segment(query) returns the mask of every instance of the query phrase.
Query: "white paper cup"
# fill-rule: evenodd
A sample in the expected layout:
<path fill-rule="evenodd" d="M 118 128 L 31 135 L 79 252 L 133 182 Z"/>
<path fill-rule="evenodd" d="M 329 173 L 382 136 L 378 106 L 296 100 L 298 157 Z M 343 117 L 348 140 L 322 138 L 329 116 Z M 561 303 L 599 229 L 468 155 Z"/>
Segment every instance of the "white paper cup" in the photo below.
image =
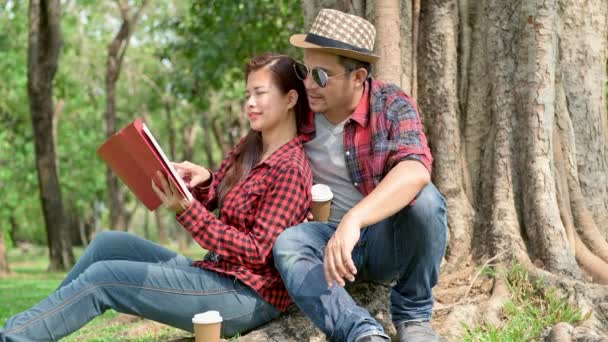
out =
<path fill-rule="evenodd" d="M 313 220 L 321 222 L 327 222 L 329 218 L 331 206 L 331 202 L 333 198 L 333 194 L 331 190 L 328 185 L 322 184 L 316 184 L 312 186 L 311 194 L 312 192 L 312 202 L 311 209 L 313 216 Z"/>
<path fill-rule="evenodd" d="M 218 311 L 208 311 L 206 312 L 197 314 L 192 318 L 192 322 L 194 327 L 195 339 L 196 342 L 219 342 L 220 338 L 222 318 Z"/>

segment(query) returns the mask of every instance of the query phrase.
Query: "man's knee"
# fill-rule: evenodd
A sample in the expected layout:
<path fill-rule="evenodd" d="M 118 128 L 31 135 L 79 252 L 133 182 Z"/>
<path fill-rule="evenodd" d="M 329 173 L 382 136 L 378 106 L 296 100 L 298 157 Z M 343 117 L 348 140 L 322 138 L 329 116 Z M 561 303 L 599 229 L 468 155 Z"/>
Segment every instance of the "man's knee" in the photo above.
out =
<path fill-rule="evenodd" d="M 435 186 L 431 183 L 424 188 L 418 195 L 413 205 L 405 208 L 396 216 L 396 226 L 402 231 L 404 243 L 412 242 L 418 245 L 424 245 L 430 248 L 444 249 L 447 236 L 447 212 L 445 199 Z"/>
<path fill-rule="evenodd" d="M 446 212 L 446 203 L 445 199 L 432 182 L 422 189 L 416 198 L 415 202 L 411 208 L 414 214 L 425 217 L 430 217 L 445 216 Z"/>
<path fill-rule="evenodd" d="M 434 185 L 431 183 L 424 187 L 420 192 L 416 198 L 414 204 L 403 209 L 399 214 L 397 219 L 400 221 L 406 221 L 417 226 L 431 231 L 435 234 L 441 233 L 445 234 L 447 227 L 446 217 L 447 211 L 446 202 L 443 196 Z"/>

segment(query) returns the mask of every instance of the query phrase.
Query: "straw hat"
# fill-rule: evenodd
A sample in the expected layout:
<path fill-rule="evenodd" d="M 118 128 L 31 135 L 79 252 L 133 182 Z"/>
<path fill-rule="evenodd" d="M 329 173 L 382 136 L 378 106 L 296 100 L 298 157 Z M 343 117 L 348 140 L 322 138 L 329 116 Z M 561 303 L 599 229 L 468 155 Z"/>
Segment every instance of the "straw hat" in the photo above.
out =
<path fill-rule="evenodd" d="M 369 22 L 363 18 L 336 10 L 330 9 L 322 9 L 318 14 L 314 21 L 308 34 L 295 34 L 290 37 L 290 43 L 294 46 L 307 49 L 313 49 L 346 57 L 366 62 L 373 63 L 377 61 L 379 56 L 373 53 L 374 44 L 376 32 L 374 26 Z"/>

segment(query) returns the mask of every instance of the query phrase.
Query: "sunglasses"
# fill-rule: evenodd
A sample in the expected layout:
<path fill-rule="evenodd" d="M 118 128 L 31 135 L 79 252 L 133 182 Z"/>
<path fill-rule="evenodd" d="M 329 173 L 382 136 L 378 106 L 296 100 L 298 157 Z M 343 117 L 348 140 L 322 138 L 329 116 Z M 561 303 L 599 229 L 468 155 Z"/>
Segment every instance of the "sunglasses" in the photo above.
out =
<path fill-rule="evenodd" d="M 315 83 L 322 88 L 326 87 L 329 79 L 343 75 L 349 73 L 350 71 L 346 71 L 340 74 L 329 76 L 323 69 L 317 68 L 309 69 L 304 63 L 297 61 L 294 65 L 295 73 L 298 78 L 303 81 L 307 78 L 309 74 L 311 74 Z"/>

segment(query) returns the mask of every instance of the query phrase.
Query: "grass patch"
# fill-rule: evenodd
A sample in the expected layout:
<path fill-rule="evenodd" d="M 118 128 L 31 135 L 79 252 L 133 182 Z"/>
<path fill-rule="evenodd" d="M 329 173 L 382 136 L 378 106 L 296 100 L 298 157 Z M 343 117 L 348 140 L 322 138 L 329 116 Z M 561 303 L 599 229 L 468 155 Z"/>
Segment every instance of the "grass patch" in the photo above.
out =
<path fill-rule="evenodd" d="M 0 329 L 6 320 L 14 315 L 30 308 L 45 298 L 57 288 L 65 276 L 66 272 L 46 272 L 49 263 L 47 247 L 29 246 L 25 248 L 13 248 L 7 252 L 11 273 L 10 277 L 0 278 Z M 169 341 L 177 338 L 191 336 L 191 334 L 175 328 L 154 323 L 148 320 L 120 314 L 113 310 L 108 310 L 71 335 L 61 340 L 66 342 L 85 341 L 103 342 L 108 341 Z M 203 252 L 199 246 L 194 244 L 184 254 L 193 259 L 200 259 Z M 74 252 L 76 259 L 83 253 L 83 248 L 75 248 Z"/>
<path fill-rule="evenodd" d="M 575 324 L 588 318 L 588 314 L 584 315 L 581 309 L 569 303 L 566 297 L 559 295 L 554 288 L 547 288 L 541 280 L 534 282 L 530 281 L 527 271 L 520 264 L 514 264 L 504 275 L 496 274 L 496 272 L 490 271 L 484 273 L 491 276 L 504 276 L 512 297 L 505 304 L 503 311 L 505 321 L 502 326 L 495 326 L 491 324 L 484 324 L 472 327 L 465 324 L 466 334 L 463 341 L 536 341 L 544 329 L 560 322 Z"/>

